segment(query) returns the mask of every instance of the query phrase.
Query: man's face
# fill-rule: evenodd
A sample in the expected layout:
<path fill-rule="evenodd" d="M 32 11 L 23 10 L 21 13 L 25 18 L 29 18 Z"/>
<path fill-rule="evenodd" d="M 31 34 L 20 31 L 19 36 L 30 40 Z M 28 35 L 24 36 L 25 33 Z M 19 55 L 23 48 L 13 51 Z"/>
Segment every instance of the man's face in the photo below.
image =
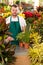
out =
<path fill-rule="evenodd" d="M 17 7 L 12 7 L 11 10 L 12 15 L 15 16 L 17 15 Z"/>

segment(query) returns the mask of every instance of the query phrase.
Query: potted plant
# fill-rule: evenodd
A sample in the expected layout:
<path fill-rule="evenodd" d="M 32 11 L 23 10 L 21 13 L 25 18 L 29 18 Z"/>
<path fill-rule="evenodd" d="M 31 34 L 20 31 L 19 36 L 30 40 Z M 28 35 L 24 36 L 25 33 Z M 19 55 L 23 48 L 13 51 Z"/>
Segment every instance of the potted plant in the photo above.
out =
<path fill-rule="evenodd" d="M 26 31 L 24 34 L 24 35 L 23 39 L 22 37 L 24 45 L 25 48 L 29 48 L 30 36 L 30 31 Z"/>
<path fill-rule="evenodd" d="M 24 32 L 22 32 L 17 35 L 17 40 L 19 40 L 19 46 L 22 47 L 23 47 L 23 39 L 22 39 L 24 35 Z"/>
<path fill-rule="evenodd" d="M 18 34 L 17 39 L 21 42 L 22 40 L 22 43 L 20 43 L 20 47 L 21 45 L 23 48 L 23 45 L 26 49 L 27 48 L 29 47 L 29 43 L 30 37 L 29 39 L 30 35 L 30 32 L 28 31 L 24 31 L 26 32 L 19 33 L 19 36 Z"/>

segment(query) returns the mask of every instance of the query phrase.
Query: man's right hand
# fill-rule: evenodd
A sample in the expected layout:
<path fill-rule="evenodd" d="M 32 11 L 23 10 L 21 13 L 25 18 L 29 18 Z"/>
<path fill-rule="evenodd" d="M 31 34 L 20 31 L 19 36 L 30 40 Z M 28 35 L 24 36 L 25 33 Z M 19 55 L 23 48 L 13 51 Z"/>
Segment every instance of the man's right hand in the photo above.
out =
<path fill-rule="evenodd" d="M 10 36 L 8 36 L 7 40 L 12 41 L 15 39 Z"/>
<path fill-rule="evenodd" d="M 5 38 L 5 42 L 8 42 L 6 43 L 13 41 L 15 39 L 13 38 L 9 36 L 8 36 L 6 40 Z"/>

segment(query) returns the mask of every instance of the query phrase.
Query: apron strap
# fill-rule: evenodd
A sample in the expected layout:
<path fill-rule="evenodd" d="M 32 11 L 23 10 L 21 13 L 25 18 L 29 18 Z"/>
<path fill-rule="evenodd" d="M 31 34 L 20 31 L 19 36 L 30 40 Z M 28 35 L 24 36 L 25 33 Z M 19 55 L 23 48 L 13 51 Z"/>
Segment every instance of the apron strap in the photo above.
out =
<path fill-rule="evenodd" d="M 10 17 L 10 21 L 11 23 L 12 16 Z"/>
<path fill-rule="evenodd" d="M 19 17 L 17 15 L 18 21 L 19 23 Z"/>
<path fill-rule="evenodd" d="M 10 18 L 10 23 L 12 20 L 12 15 Z M 18 21 L 19 23 L 19 17 L 17 15 Z"/>

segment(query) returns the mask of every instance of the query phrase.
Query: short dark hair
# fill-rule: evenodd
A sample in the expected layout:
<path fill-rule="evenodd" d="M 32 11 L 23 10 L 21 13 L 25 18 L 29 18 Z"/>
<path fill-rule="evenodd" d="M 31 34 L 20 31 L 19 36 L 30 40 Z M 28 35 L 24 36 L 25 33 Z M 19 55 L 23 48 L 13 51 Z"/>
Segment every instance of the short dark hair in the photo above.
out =
<path fill-rule="evenodd" d="M 10 7 L 16 7 L 14 8 L 18 7 L 16 4 L 15 4 Z"/>

